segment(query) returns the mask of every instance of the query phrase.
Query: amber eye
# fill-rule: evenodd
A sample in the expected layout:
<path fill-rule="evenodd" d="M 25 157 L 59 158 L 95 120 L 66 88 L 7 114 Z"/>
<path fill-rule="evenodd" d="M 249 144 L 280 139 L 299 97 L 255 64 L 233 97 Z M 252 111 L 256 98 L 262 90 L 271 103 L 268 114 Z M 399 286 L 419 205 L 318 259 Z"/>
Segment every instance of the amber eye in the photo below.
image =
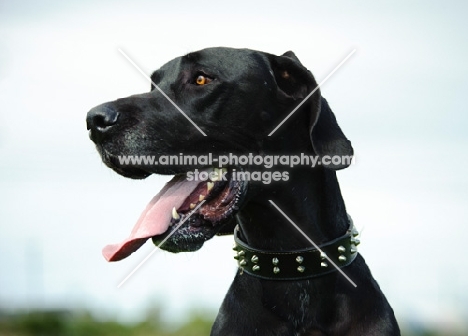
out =
<path fill-rule="evenodd" d="M 199 85 L 203 85 L 207 83 L 207 78 L 205 76 L 201 75 L 199 75 L 196 79 L 196 84 Z"/>
<path fill-rule="evenodd" d="M 195 82 L 196 84 L 202 86 L 200 85 L 205 85 L 211 82 L 212 80 L 212 79 L 204 75 L 198 75 L 196 78 Z"/>

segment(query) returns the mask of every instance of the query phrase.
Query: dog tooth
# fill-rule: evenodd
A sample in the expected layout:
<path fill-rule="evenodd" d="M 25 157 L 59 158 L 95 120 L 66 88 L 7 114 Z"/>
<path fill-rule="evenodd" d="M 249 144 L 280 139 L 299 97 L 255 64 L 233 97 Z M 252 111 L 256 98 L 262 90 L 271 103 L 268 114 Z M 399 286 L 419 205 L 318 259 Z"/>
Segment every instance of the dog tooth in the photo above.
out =
<path fill-rule="evenodd" d="M 196 206 L 196 204 L 192 203 L 190 203 L 190 206 L 189 206 L 192 211 Z"/>
<path fill-rule="evenodd" d="M 219 181 L 221 178 L 221 169 L 217 168 L 214 168 L 214 174 L 212 174 L 213 176 L 211 180 L 214 181 Z"/>
<path fill-rule="evenodd" d="M 173 207 L 172 212 L 172 218 L 176 219 L 176 220 L 180 218 L 180 216 L 177 212 L 175 208 L 176 207 Z"/>
<path fill-rule="evenodd" d="M 203 201 L 205 197 L 205 196 L 200 194 L 199 197 L 199 202 Z"/>
<path fill-rule="evenodd" d="M 214 186 L 214 182 L 207 182 L 207 191 L 209 192 Z"/>

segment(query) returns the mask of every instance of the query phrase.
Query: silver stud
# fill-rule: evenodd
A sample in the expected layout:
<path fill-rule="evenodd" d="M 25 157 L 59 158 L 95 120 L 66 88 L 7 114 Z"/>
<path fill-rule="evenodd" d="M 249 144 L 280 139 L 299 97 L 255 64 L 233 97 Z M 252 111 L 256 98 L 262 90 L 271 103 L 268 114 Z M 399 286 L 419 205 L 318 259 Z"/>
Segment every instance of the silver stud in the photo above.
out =
<path fill-rule="evenodd" d="M 305 267 L 303 266 L 299 266 L 298 265 L 297 270 L 302 273 L 305 271 Z"/>
<path fill-rule="evenodd" d="M 338 252 L 342 253 L 346 252 L 346 248 L 343 246 L 339 246 L 338 248 Z"/>
<path fill-rule="evenodd" d="M 357 246 L 360 244 L 360 240 L 355 238 L 352 238 L 351 241 L 351 243 Z"/>
<path fill-rule="evenodd" d="M 353 254 L 357 252 L 357 249 L 353 247 L 352 246 L 350 250 L 351 254 Z"/>
<path fill-rule="evenodd" d="M 328 265 L 326 262 L 321 262 L 321 267 L 325 268 L 329 266 Z"/>
<path fill-rule="evenodd" d="M 303 262 L 304 258 L 301 256 L 297 256 L 296 258 L 296 262 L 300 264 Z"/>
<path fill-rule="evenodd" d="M 253 263 L 257 263 L 258 261 L 258 256 L 254 255 L 253 255 L 251 259 L 251 260 Z"/>
<path fill-rule="evenodd" d="M 245 251 L 243 250 L 242 250 L 238 252 L 238 256 L 244 256 L 245 255 Z"/>
<path fill-rule="evenodd" d="M 243 266 L 247 265 L 247 261 L 244 259 L 242 259 L 239 264 L 242 266 Z"/>
<path fill-rule="evenodd" d="M 237 244 L 234 243 L 233 247 L 231 248 L 235 251 L 237 251 L 237 247 L 238 249 Z"/>
<path fill-rule="evenodd" d="M 279 259 L 277 258 L 273 258 L 272 261 L 273 265 L 277 265 L 279 263 Z"/>
<path fill-rule="evenodd" d="M 355 228 L 352 232 L 352 234 L 355 238 L 356 237 L 360 234 L 359 233 Z"/>
<path fill-rule="evenodd" d="M 347 259 L 346 256 L 342 255 L 340 255 L 338 259 L 340 262 L 346 262 Z"/>
<path fill-rule="evenodd" d="M 273 269 L 273 273 L 276 274 L 280 272 L 280 268 L 278 267 L 274 267 Z"/>
<path fill-rule="evenodd" d="M 235 256 L 234 257 L 235 260 L 239 260 L 240 257 L 237 255 Z"/>
<path fill-rule="evenodd" d="M 321 251 L 323 252 L 320 252 L 320 256 L 322 260 L 326 258 L 326 256 L 327 256 L 325 252 Z"/>
<path fill-rule="evenodd" d="M 253 271 L 257 271 L 260 270 L 260 266 L 258 265 L 254 265 L 252 268 Z"/>

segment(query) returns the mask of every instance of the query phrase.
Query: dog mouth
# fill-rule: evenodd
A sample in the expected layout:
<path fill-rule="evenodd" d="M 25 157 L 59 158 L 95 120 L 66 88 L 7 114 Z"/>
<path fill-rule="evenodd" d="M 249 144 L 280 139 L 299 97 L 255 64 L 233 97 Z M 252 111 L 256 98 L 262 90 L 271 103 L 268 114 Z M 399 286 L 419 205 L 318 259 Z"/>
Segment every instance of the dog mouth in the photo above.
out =
<path fill-rule="evenodd" d="M 179 174 L 174 176 L 148 204 L 135 225 L 128 238 L 118 244 L 107 245 L 103 250 L 103 255 L 107 261 L 118 261 L 124 259 L 137 250 L 151 237 L 156 246 L 164 242 L 163 249 L 173 252 L 198 250 L 205 241 L 213 237 L 222 227 L 225 223 L 229 221 L 238 210 L 246 194 L 247 181 L 233 179 L 232 170 L 226 169 L 208 168 L 200 171 L 196 178 L 192 173 Z M 201 178 L 207 176 L 211 178 Z"/>

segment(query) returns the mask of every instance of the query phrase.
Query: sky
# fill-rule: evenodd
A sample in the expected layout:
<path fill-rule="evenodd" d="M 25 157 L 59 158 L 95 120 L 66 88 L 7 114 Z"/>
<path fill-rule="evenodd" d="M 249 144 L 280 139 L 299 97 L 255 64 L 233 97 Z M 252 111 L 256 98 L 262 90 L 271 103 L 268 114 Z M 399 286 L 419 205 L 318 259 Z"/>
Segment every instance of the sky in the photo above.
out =
<path fill-rule="evenodd" d="M 143 181 L 125 179 L 104 166 L 87 134 L 85 119 L 87 111 L 101 103 L 149 90 L 149 82 L 117 51 L 120 47 L 148 74 L 171 59 L 191 51 L 214 46 L 245 47 L 279 55 L 291 49 L 320 82 L 355 48 L 356 52 L 321 88 L 347 137 L 352 141 L 357 163 L 337 174 L 348 211 L 362 233 L 360 250 L 395 311 L 398 319 L 406 323 L 453 328 L 465 328 L 468 311 L 466 240 L 468 219 L 467 134 L 468 48 L 466 30 L 467 3 L 462 1 L 429 2 L 315 1 L 240 1 L 228 3 L 209 1 L 156 1 L 110 2 L 72 1 L 0 2 L 0 308 L 87 308 L 100 316 L 132 321 L 140 319 L 145 308 L 160 304 L 167 320 L 183 319 L 191 308 L 217 311 L 237 269 L 231 251 L 232 237 L 213 238 L 198 253 L 174 254 L 158 250 L 120 289 L 116 286 L 154 249 L 150 243 L 122 262 L 108 264 L 101 255 L 102 246 L 125 239 L 147 202 L 158 192 L 168 177 L 153 176 Z M 205 266 L 214 262 L 219 266 L 215 272 Z"/>

